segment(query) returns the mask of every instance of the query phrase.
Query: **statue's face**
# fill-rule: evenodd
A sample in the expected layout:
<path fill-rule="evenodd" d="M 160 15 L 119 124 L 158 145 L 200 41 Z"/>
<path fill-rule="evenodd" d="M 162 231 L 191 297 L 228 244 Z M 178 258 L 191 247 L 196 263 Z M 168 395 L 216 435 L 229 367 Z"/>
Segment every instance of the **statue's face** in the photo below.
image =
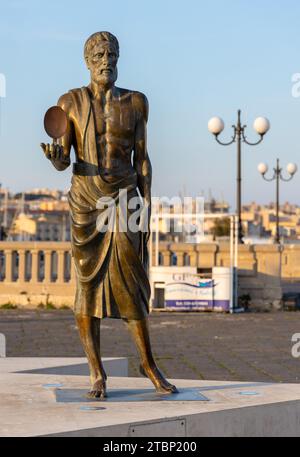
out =
<path fill-rule="evenodd" d="M 104 41 L 95 45 L 91 51 L 89 56 L 87 64 L 91 74 L 92 81 L 98 84 L 105 85 L 109 85 L 114 83 L 117 79 L 117 67 L 118 55 L 114 45 L 109 42 Z"/>

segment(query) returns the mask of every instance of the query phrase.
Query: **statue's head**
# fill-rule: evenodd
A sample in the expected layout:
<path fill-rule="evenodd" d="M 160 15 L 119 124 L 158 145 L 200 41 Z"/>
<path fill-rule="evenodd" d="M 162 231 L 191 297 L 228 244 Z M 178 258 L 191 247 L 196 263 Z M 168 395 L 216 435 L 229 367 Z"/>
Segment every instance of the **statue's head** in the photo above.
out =
<path fill-rule="evenodd" d="M 107 85 L 113 84 L 117 79 L 117 63 L 119 55 L 119 44 L 117 39 L 113 34 L 104 31 L 95 33 L 89 37 L 85 44 L 84 51 L 84 55 L 87 66 L 90 71 L 92 81 L 98 84 Z"/>

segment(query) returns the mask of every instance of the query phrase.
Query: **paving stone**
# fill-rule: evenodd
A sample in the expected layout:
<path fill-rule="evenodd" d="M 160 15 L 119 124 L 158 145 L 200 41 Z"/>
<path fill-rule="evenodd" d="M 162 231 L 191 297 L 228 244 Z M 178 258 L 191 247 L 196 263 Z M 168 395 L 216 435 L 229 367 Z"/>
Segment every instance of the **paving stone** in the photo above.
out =
<path fill-rule="evenodd" d="M 154 354 L 163 372 L 170 378 L 263 381 L 300 382 L 300 359 L 293 358 L 291 354 L 291 338 L 294 333 L 300 333 L 300 312 L 278 312 L 276 313 L 251 313 L 235 315 L 196 313 L 155 313 L 150 316 L 150 334 Z M 80 357 L 84 355 L 72 311 L 58 310 L 48 311 L 0 310 L 0 332 L 6 336 L 6 356 L 43 356 L 64 357 L 73 356 Z M 123 356 L 129 358 L 129 372 L 131 376 L 137 376 L 139 363 L 136 349 L 123 321 L 104 319 L 101 325 L 101 347 L 103 356 L 110 357 Z"/>

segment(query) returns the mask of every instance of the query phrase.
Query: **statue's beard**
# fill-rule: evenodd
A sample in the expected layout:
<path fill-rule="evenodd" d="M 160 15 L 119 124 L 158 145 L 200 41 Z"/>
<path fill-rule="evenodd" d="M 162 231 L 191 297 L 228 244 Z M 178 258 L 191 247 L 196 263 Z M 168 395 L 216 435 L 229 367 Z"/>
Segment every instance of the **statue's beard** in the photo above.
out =
<path fill-rule="evenodd" d="M 116 67 L 112 72 L 108 73 L 99 73 L 97 72 L 96 74 L 92 75 L 92 81 L 98 84 L 105 85 L 113 85 L 116 81 L 118 76 L 118 72 Z"/>

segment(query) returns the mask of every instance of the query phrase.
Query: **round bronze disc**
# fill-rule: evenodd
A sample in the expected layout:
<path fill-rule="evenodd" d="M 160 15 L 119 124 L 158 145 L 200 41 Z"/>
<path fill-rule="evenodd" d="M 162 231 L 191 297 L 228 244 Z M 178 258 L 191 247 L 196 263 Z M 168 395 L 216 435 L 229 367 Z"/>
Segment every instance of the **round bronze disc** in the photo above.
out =
<path fill-rule="evenodd" d="M 61 107 L 57 106 L 52 106 L 54 107 L 49 108 L 46 113 L 44 119 L 44 127 L 47 133 L 51 138 L 56 139 L 61 138 L 65 133 L 67 129 L 67 115 Z"/>

